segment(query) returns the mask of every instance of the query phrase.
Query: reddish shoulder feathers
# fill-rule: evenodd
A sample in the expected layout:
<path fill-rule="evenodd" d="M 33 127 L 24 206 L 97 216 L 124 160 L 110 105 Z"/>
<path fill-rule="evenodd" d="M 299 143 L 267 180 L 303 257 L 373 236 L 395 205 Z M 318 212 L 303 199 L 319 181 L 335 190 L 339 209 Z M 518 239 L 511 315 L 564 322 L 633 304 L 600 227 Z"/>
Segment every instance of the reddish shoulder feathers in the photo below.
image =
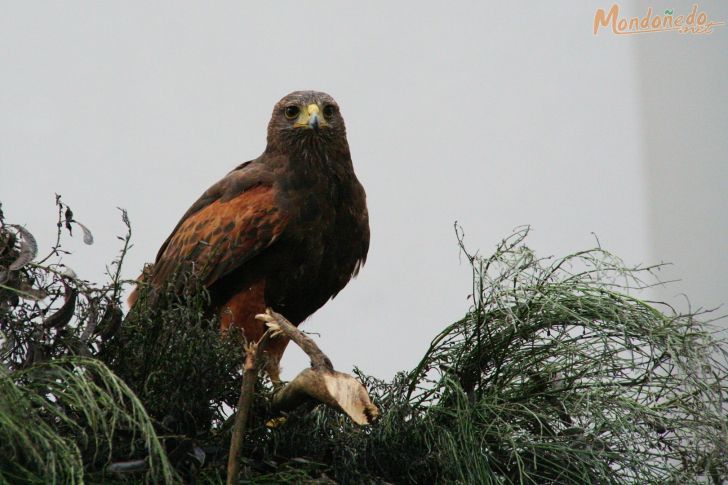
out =
<path fill-rule="evenodd" d="M 240 184 L 236 173 L 232 172 L 203 195 L 189 210 L 160 249 L 155 264 L 146 278 L 153 286 L 160 287 L 180 268 L 191 268 L 207 287 L 244 264 L 274 242 L 286 227 L 288 221 L 277 207 L 275 189 L 269 184 L 259 183 L 248 186 Z M 133 305 L 138 296 L 136 289 L 129 298 L 129 304 Z"/>

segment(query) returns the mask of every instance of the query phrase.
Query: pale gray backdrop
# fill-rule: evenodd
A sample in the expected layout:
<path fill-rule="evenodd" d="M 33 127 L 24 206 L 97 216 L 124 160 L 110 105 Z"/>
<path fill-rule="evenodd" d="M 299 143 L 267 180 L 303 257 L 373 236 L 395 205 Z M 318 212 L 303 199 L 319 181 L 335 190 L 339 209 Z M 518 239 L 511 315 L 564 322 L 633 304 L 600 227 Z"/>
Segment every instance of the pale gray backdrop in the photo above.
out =
<path fill-rule="evenodd" d="M 23 224 L 37 236 L 42 249 L 49 248 L 55 231 L 54 192 L 58 192 L 96 236 L 96 245 L 85 248 L 78 236 L 66 244 L 75 254 L 64 259 L 81 277 L 98 282 L 120 247 L 116 236 L 124 232 L 116 206 L 127 208 L 134 227 L 134 245 L 123 271 L 130 279 L 151 259 L 180 216 L 202 191 L 240 162 L 256 157 L 264 149 L 266 125 L 274 102 L 297 89 L 326 90 L 338 100 L 346 119 L 355 167 L 368 193 L 372 227 L 372 251 L 360 277 L 306 323 L 340 370 L 356 366 L 383 378 L 414 365 L 436 332 L 468 311 L 469 269 L 459 257 L 452 225 L 456 219 L 465 227 L 468 247 L 487 253 L 517 225 L 532 224 L 531 246 L 541 255 L 560 254 L 594 245 L 594 231 L 603 245 L 632 264 L 674 261 L 666 277 L 683 280 L 657 292 L 665 300 L 685 291 L 695 306 L 716 306 L 728 301 L 728 136 L 728 26 L 704 37 L 665 33 L 634 36 L 592 35 L 594 11 L 609 2 L 250 2 L 3 2 L 0 9 L 0 200 L 9 221 Z M 646 8 L 689 10 L 691 2 L 622 2 L 623 15 L 643 15 Z M 699 4 L 715 20 L 728 21 L 728 3 L 715 0 Z M 284 378 L 307 364 L 300 352 L 290 350 L 284 360 Z"/>

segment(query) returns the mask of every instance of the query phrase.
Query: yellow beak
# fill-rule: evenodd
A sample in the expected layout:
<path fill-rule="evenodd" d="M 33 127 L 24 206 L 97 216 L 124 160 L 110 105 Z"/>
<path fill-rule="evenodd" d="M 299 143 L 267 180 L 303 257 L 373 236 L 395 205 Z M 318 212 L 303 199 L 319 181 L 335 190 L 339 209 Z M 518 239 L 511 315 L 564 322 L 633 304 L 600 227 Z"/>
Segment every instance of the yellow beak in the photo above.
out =
<path fill-rule="evenodd" d="M 328 126 L 328 124 L 320 113 L 320 107 L 316 104 L 309 104 L 304 111 L 302 111 L 294 126 L 298 128 L 310 128 L 318 131 L 322 127 Z"/>
<path fill-rule="evenodd" d="M 312 104 L 307 107 L 307 110 L 309 115 L 308 126 L 318 132 L 320 126 L 319 113 L 319 109 L 316 104 Z"/>

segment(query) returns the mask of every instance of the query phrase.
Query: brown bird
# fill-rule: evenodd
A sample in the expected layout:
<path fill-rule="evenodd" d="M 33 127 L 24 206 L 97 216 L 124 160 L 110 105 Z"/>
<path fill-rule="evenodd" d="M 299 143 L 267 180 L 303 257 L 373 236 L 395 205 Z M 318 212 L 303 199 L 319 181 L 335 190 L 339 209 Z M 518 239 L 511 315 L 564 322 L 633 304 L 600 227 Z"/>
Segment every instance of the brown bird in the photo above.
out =
<path fill-rule="evenodd" d="M 298 325 L 330 299 L 339 293 L 365 262 L 369 245 L 369 227 L 365 193 L 354 172 L 342 116 L 335 100 L 325 92 L 297 91 L 286 96 L 275 105 L 268 127 L 266 148 L 261 156 L 238 166 L 206 191 L 187 211 L 159 250 L 155 263 L 145 278 L 156 289 L 162 288 L 182 267 L 193 271 L 209 290 L 212 302 L 210 310 L 218 313 L 222 332 L 232 327 L 242 328 L 247 341 L 257 341 L 265 332 L 265 325 L 254 317 L 269 307 Z M 279 363 L 288 341 L 281 336 L 270 341 L 266 369 L 272 381 L 279 384 Z M 128 300 L 132 306 L 138 297 L 136 289 Z"/>

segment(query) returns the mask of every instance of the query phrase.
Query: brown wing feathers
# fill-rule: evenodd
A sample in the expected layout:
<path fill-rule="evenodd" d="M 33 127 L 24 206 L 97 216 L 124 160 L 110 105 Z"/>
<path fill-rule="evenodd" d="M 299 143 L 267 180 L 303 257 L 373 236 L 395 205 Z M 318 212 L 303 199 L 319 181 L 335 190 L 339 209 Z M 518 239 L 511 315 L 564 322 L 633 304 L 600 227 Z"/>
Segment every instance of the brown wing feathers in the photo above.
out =
<path fill-rule="evenodd" d="M 275 204 L 274 190 L 271 186 L 258 185 L 226 201 L 218 199 L 183 220 L 172 235 L 154 267 L 151 282 L 158 285 L 163 283 L 182 264 L 194 264 L 193 272 L 208 286 L 218 279 L 239 267 L 270 245 L 281 234 L 287 222 Z"/>
<path fill-rule="evenodd" d="M 240 173 L 236 170 L 208 190 L 186 213 L 161 248 L 150 274 L 145 279 L 159 289 L 177 271 L 192 270 L 201 280 L 208 287 L 217 280 L 244 264 L 274 242 L 285 228 L 287 221 L 275 203 L 276 194 L 271 184 L 249 181 L 255 173 Z M 133 305 L 139 295 L 135 289 L 129 298 L 129 304 Z M 238 169 L 247 168 L 245 164 Z"/>

